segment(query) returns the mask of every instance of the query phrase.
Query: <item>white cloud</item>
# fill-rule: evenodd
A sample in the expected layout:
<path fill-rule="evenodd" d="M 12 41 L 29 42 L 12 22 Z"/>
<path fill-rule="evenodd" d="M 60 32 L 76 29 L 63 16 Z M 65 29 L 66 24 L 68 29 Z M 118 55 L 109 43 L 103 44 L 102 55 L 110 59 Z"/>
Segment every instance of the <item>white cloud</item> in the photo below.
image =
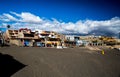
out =
<path fill-rule="evenodd" d="M 45 19 L 41 19 L 40 17 L 28 12 L 23 12 L 19 14 L 15 12 L 11 12 L 10 11 L 11 15 L 10 14 L 6 14 L 0 15 L 1 20 L 0 21 L 1 21 L 5 24 L 4 20 L 5 21 L 9 21 L 7 22 L 15 21 L 17 21 L 11 24 L 13 28 L 23 28 L 21 27 L 31 28 L 33 30 L 37 28 L 38 29 L 53 31 L 59 32 L 62 33 L 75 33 L 88 34 L 92 32 L 97 33 L 107 33 L 105 32 L 112 33 L 118 33 L 120 30 L 120 18 L 118 17 L 114 17 L 108 20 L 101 21 L 93 20 L 80 20 L 75 23 L 71 22 L 65 23 L 66 22 L 61 22 L 54 18 L 52 18 L 52 20 Z"/>
<path fill-rule="evenodd" d="M 14 13 L 16 12 L 10 12 L 13 14 L 17 16 L 18 17 L 20 17 L 19 21 L 22 22 L 37 23 L 38 23 L 42 22 L 42 19 L 38 16 L 35 15 L 28 12 L 23 12 L 20 14 Z"/>
<path fill-rule="evenodd" d="M 16 21 L 17 19 L 11 15 L 9 14 L 4 13 L 3 15 L 10 20 Z"/>
<path fill-rule="evenodd" d="M 7 22 L 12 21 L 17 21 L 17 19 L 11 15 L 6 13 L 3 13 L 3 15 L 0 15 L 0 20 Z"/>

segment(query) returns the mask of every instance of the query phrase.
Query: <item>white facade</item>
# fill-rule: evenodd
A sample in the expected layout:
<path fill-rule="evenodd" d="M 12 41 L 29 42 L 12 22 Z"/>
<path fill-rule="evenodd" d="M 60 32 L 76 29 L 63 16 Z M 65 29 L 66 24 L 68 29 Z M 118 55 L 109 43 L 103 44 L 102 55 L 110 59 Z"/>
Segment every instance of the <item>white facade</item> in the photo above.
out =
<path fill-rule="evenodd" d="M 75 40 L 74 36 L 70 35 L 66 35 L 65 38 L 66 40 L 70 41 L 74 41 Z"/>

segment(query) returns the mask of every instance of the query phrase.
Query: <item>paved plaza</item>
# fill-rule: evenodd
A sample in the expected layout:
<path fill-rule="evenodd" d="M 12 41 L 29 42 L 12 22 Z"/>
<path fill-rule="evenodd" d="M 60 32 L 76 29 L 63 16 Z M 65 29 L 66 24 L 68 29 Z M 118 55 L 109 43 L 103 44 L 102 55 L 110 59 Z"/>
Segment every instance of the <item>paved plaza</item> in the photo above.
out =
<path fill-rule="evenodd" d="M 8 59 L 4 57 L 3 57 L 2 61 L 0 58 L 0 63 L 3 62 L 7 63 L 7 66 L 9 67 L 10 66 L 12 68 L 6 68 L 5 66 L 1 64 L 1 66 L 3 69 L 3 71 L 5 67 L 6 70 L 14 70 L 14 68 L 21 67 L 13 73 L 9 74 L 9 76 L 7 74 L 11 71 L 4 72 L 5 74 L 1 74 L 1 72 L 0 73 L 0 77 L 4 77 L 6 76 L 11 77 L 120 77 L 120 51 L 119 51 L 112 49 L 104 48 L 100 47 L 105 50 L 105 55 L 101 54 L 101 51 L 97 51 L 88 50 L 88 49 L 84 47 L 76 48 L 68 48 L 64 49 L 48 48 L 30 47 L 2 47 L 1 49 L 0 47 L 0 52 L 2 56 L 6 56 L 4 55 L 11 56 L 13 60 L 17 60 L 13 62 L 12 60 L 12 65 L 9 60 L 9 63 L 8 60 Z M 17 63 L 16 65 L 13 63 Z M 6 60 L 7 62 L 5 62 Z M 9 65 L 11 64 L 11 66 Z M 4 76 L 2 75 L 6 75 Z"/>

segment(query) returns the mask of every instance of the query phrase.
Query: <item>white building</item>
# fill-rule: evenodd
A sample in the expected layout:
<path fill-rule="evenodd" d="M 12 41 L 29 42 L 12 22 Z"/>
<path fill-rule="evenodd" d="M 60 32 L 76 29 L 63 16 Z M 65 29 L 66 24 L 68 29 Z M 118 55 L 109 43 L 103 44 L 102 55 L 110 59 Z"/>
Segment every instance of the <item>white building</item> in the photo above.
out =
<path fill-rule="evenodd" d="M 67 41 L 76 41 L 80 39 L 80 37 L 79 36 L 71 35 L 66 35 L 65 38 Z"/>

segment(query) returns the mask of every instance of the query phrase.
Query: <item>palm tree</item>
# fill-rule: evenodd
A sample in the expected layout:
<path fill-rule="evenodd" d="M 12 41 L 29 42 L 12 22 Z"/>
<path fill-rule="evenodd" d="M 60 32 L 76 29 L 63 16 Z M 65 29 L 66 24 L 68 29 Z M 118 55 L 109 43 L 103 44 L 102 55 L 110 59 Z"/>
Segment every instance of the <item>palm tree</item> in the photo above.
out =
<path fill-rule="evenodd" d="M 7 25 L 8 30 L 11 26 L 9 25 Z"/>

